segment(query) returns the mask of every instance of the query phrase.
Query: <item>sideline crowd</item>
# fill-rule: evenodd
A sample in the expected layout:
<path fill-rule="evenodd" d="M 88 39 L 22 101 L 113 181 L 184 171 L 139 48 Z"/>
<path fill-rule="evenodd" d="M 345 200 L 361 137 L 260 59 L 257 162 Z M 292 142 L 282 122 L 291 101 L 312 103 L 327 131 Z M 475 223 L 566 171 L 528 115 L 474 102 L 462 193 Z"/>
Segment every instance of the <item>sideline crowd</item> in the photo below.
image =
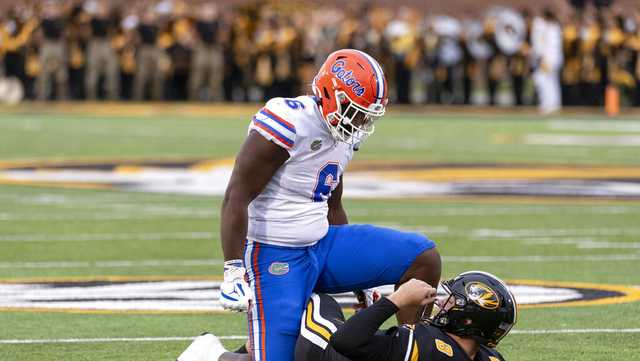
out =
<path fill-rule="evenodd" d="M 356 3 L 338 8 L 330 6 L 316 7 L 287 6 L 285 2 L 258 2 L 234 6 L 211 3 L 172 0 L 119 3 L 97 0 L 18 1 L 0 16 L 0 76 L 17 78 L 23 87 L 26 98 L 42 100 L 59 99 L 254 101 L 276 96 L 292 96 L 305 92 L 317 67 L 333 49 L 357 48 L 368 52 L 383 64 L 394 101 L 402 103 L 543 105 L 552 111 L 563 105 L 602 105 L 606 86 L 619 88 L 624 104 L 640 106 L 640 9 L 587 6 L 559 16 L 551 9 L 489 9 L 482 19 L 432 15 L 427 10 Z"/>

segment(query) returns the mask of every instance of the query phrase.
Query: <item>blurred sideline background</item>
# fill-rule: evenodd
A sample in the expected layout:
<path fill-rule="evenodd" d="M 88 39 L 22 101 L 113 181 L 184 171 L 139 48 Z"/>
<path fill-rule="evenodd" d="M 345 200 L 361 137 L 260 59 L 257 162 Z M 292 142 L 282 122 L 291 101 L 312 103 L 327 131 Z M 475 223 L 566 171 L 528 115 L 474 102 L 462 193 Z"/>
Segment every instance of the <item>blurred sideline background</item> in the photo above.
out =
<path fill-rule="evenodd" d="M 477 2 L 458 0 L 446 1 L 354 1 L 345 3 L 334 1 L 186 1 L 178 0 L 142 1 L 61 0 L 57 1 L 1 1 L 0 36 L 0 99 L 12 104 L 25 100 L 135 100 L 257 102 L 276 96 L 292 97 L 309 92 L 308 86 L 318 67 L 331 51 L 342 47 L 365 50 L 380 61 L 389 80 L 392 104 L 434 104 L 457 105 L 539 106 L 542 113 L 554 113 L 564 106 L 605 106 L 609 114 L 616 115 L 621 107 L 640 106 L 640 6 L 632 0 L 502 1 L 498 0 Z"/>

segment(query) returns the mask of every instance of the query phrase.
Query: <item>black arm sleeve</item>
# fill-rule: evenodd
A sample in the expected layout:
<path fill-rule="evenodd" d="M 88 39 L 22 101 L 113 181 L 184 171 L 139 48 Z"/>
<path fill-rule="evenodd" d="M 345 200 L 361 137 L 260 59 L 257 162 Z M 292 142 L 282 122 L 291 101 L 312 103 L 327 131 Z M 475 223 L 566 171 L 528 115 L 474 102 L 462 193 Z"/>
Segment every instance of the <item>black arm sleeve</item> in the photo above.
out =
<path fill-rule="evenodd" d="M 399 338 L 389 334 L 376 334 L 380 326 L 390 317 L 396 313 L 398 309 L 391 301 L 386 298 L 382 298 L 371 306 L 361 311 L 352 317 L 333 334 L 330 341 L 331 346 L 341 354 L 354 361 L 366 360 L 373 361 L 390 361 L 398 358 L 398 356 L 404 356 L 404 352 L 398 349 L 404 347 L 398 342 Z"/>

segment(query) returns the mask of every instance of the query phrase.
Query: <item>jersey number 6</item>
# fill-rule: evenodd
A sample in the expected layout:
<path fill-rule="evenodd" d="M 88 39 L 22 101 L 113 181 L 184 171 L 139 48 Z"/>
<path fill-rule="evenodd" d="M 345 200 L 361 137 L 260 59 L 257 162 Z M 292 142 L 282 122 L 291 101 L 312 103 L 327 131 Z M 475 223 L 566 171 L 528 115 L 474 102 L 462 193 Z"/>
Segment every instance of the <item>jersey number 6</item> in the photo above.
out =
<path fill-rule="evenodd" d="M 329 197 L 332 190 L 337 185 L 339 181 L 338 176 L 338 171 L 339 167 L 338 163 L 334 162 L 330 162 L 325 165 L 319 170 L 316 181 L 316 185 L 312 197 L 314 202 L 321 202 L 326 201 Z"/>
<path fill-rule="evenodd" d="M 298 109 L 304 109 L 305 107 L 303 103 L 301 101 L 293 99 L 287 98 L 286 97 L 285 102 L 290 108 L 295 110 Z"/>

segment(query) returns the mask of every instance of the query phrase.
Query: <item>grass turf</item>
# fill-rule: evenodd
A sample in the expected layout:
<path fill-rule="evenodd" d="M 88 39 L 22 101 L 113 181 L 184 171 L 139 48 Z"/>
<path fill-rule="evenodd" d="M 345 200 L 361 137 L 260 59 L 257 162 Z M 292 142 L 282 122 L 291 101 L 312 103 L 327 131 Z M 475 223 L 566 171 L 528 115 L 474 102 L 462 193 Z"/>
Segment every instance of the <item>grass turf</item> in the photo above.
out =
<path fill-rule="evenodd" d="M 18 186 L 0 186 L 0 275 L 2 279 L 105 276 L 114 275 L 148 276 L 221 275 L 221 266 L 145 265 L 139 262 L 151 260 L 182 261 L 221 258 L 218 233 L 220 198 L 182 195 L 131 193 L 107 190 L 84 190 Z M 597 260 L 605 256 L 640 254 L 636 246 L 639 233 L 640 202 L 567 199 L 513 199 L 345 200 L 351 222 L 378 224 L 425 232 L 437 241 L 441 253 L 445 256 L 444 276 L 474 268 L 495 273 L 506 279 L 526 279 L 640 285 L 637 260 L 619 261 Z M 0 115 L 0 161 L 116 159 L 149 158 L 158 159 L 231 157 L 238 148 L 247 128 L 246 116 L 211 117 L 119 117 L 33 114 L 17 115 Z M 395 115 L 386 118 L 364 148 L 355 156 L 359 159 L 464 163 L 640 164 L 637 147 L 567 146 L 545 146 L 525 144 L 526 135 L 535 133 L 559 134 L 549 120 L 503 116 L 496 120 L 470 115 L 461 120 L 451 116 L 429 117 Z M 0 340 L 19 339 L 193 336 L 207 329 L 221 335 L 243 335 L 247 330 L 241 314 L 102 314 L 7 312 L 0 312 Z M 637 360 L 633 345 L 637 344 L 638 333 L 561 334 L 512 334 L 499 347 L 510 360 Z M 0 360 L 173 360 L 189 341 L 160 342 L 103 342 L 83 344 L 0 344 Z M 601 306 L 523 309 L 516 330 L 636 328 L 640 303 Z M 571 256 L 573 260 L 471 262 L 457 257 L 498 255 L 508 257 L 547 256 Z M 86 235 L 127 236 L 123 239 L 81 241 Z M 607 247 L 587 248 L 579 240 L 603 243 Z M 162 234 L 161 239 L 145 240 L 147 234 Z M 601 132 L 587 131 L 578 135 L 603 136 Z M 64 267 L 49 262 L 77 262 Z M 200 237 L 183 237 L 184 233 L 199 233 Z M 243 341 L 230 340 L 227 345 L 236 346 Z M 587 123 L 598 124 L 598 120 L 585 117 Z M 608 131 L 604 136 L 627 134 Z M 108 264 L 125 260 L 130 264 Z"/>

